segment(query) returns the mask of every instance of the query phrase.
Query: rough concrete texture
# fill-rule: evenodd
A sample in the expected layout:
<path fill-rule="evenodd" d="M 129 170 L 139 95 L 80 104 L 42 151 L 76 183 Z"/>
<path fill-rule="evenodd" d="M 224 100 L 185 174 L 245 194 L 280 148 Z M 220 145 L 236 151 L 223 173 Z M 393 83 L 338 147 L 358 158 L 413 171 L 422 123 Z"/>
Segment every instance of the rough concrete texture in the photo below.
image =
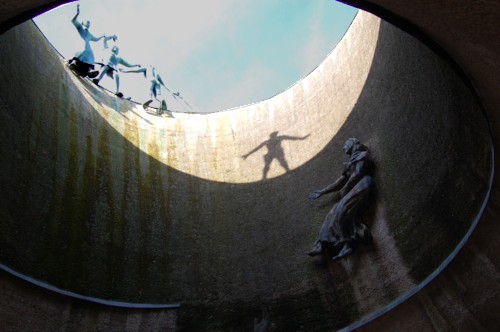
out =
<path fill-rule="evenodd" d="M 123 308 L 98 304 L 58 294 L 16 278 L 0 270 L 0 292 L 2 296 L 0 310 L 1 331 L 126 331 L 162 331 L 167 332 L 176 330 L 176 310 L 154 309 Z"/>
<path fill-rule="evenodd" d="M 0 37 L 1 95 L 0 184 L 6 194 L 1 203 L 0 262 L 18 271 L 58 287 L 89 296 L 133 302 L 181 302 L 183 307 L 174 314 L 165 310 L 166 322 L 175 318 L 178 330 L 251 330 L 253 316 L 259 316 L 262 305 L 270 308 L 274 330 L 332 330 L 351 324 L 413 290 L 449 256 L 471 226 L 488 188 L 491 158 L 488 131 L 479 103 L 470 89 L 445 61 L 412 37 L 370 15 L 360 14 L 337 49 L 315 72 L 289 90 L 269 100 L 241 109 L 204 115 L 174 113 L 175 118 L 159 118 L 146 114 L 134 104 L 115 98 L 86 81 L 75 77 L 31 24 L 23 24 Z M 357 136 L 371 148 L 376 162 L 377 196 L 368 220 L 375 239 L 374 246 L 363 248 L 347 260 L 320 267 L 302 253 L 310 247 L 332 202 L 328 197 L 316 202 L 306 201 L 307 193 L 330 182 L 339 174 L 345 157 L 340 148 L 349 136 Z M 31 293 L 29 286 L 4 276 L 2 284 L 10 299 L 0 319 L 9 319 L 11 329 L 28 328 L 41 319 L 40 306 L 60 306 L 72 311 L 74 302 L 41 291 L 46 302 Z M 311 135 L 303 140 L 282 142 L 290 171 L 286 173 L 275 159 L 271 165 L 268 181 L 261 181 L 264 165 L 262 150 L 244 160 L 240 157 L 268 139 L 275 130 L 280 134 L 300 137 Z M 59 319 L 61 331 L 76 323 L 82 330 L 95 328 L 123 330 L 123 325 L 109 323 L 133 317 L 131 309 L 115 309 L 96 323 L 94 306 L 86 303 L 81 320 L 67 315 Z M 432 285 L 419 294 L 412 322 L 421 320 L 423 329 L 451 325 L 432 301 Z M 14 320 L 12 312 L 30 312 L 33 321 Z M 462 306 L 462 323 L 475 314 L 466 306 Z"/>

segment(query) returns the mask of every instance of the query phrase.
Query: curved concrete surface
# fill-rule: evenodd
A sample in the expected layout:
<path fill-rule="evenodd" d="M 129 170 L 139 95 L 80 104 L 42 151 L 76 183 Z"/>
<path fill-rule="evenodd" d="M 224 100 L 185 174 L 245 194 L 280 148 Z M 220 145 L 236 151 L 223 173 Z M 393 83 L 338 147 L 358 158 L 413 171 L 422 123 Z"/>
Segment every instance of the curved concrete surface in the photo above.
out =
<path fill-rule="evenodd" d="M 128 101 L 118 100 L 69 72 L 37 30 L 29 22 L 1 35 L 1 171 L 2 203 L 1 262 L 17 271 L 60 288 L 88 296 L 130 302 L 183 303 L 178 311 L 163 310 L 164 318 L 154 327 L 151 313 L 106 308 L 59 297 L 2 274 L 2 286 L 7 295 L 0 318 L 14 330 L 27 325 L 15 316 L 30 309 L 22 304 L 29 300 L 33 325 L 48 313 L 40 307 L 62 308 L 79 313 L 56 318 L 47 330 L 57 326 L 64 330 L 76 325 L 84 328 L 138 329 L 137 318 L 151 329 L 219 330 L 250 329 L 262 306 L 269 306 L 275 330 L 326 330 L 357 327 L 367 318 L 376 318 L 366 328 L 436 330 L 457 327 L 489 328 L 495 325 L 497 296 L 494 232 L 484 216 L 491 215 L 491 203 L 461 253 L 433 281 L 402 304 L 397 300 L 412 292 L 448 258 L 473 225 L 487 191 L 490 178 L 490 139 L 482 108 L 470 87 L 447 63 L 414 38 L 368 14 L 361 14 L 331 56 L 311 75 L 287 91 L 267 101 L 236 110 L 205 115 L 175 113 L 173 118 L 149 116 Z M 321 267 L 303 253 L 313 242 L 323 218 L 331 206 L 332 201 L 307 202 L 307 193 L 330 182 L 341 170 L 343 141 L 356 135 L 371 148 L 377 165 L 377 200 L 369 216 L 376 243 L 344 261 Z M 240 157 L 265 141 L 273 133 L 304 138 L 281 143 L 290 170 L 286 172 L 275 159 L 264 182 L 262 149 L 244 160 Z M 491 110 L 487 93 L 478 89 L 487 112 Z M 476 287 L 478 281 L 491 284 L 487 292 Z M 395 306 L 383 316 L 369 316 Z M 480 274 L 456 266 L 477 268 Z"/>
<path fill-rule="evenodd" d="M 44 12 L 63 4 L 72 2 L 75 0 L 35 0 L 37 1 L 29 0 L 5 0 L 0 3 L 0 34 L 15 26 Z"/>

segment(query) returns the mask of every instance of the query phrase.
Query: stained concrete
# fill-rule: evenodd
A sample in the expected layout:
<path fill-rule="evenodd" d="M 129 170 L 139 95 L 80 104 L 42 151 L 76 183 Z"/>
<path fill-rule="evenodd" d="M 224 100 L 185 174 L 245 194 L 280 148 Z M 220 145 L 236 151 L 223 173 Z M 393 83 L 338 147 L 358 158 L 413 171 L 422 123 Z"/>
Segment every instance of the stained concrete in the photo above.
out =
<path fill-rule="evenodd" d="M 251 321 L 263 305 L 270 307 L 275 329 L 302 330 L 340 328 L 382 308 L 412 290 L 447 258 L 472 225 L 487 191 L 490 172 L 490 148 L 488 130 L 478 99 L 453 68 L 414 38 L 366 14 L 360 15 L 338 49 L 311 75 L 281 95 L 249 107 L 206 115 L 174 114 L 175 118 L 159 118 L 147 115 L 131 103 L 114 98 L 84 80 L 74 77 L 31 25 L 23 25 L 2 36 L 2 95 L 2 174 L 2 187 L 13 194 L 2 202 L 2 264 L 65 289 L 95 297 L 135 302 L 183 302 L 176 325 L 178 329 L 251 329 Z M 309 248 L 331 203 L 328 199 L 313 203 L 306 201 L 308 192 L 333 180 L 341 168 L 343 140 L 356 135 L 372 149 L 377 166 L 377 200 L 372 209 L 370 222 L 375 238 L 375 246 L 364 248 L 344 262 L 318 267 L 302 252 Z M 262 181 L 262 152 L 243 161 L 240 156 L 265 141 L 272 131 L 308 139 L 282 144 L 291 169 L 286 173 L 275 160 L 266 181 Z M 38 89 L 15 89 L 11 87 L 34 86 Z M 9 287 L 14 295 L 20 292 L 14 287 Z"/>

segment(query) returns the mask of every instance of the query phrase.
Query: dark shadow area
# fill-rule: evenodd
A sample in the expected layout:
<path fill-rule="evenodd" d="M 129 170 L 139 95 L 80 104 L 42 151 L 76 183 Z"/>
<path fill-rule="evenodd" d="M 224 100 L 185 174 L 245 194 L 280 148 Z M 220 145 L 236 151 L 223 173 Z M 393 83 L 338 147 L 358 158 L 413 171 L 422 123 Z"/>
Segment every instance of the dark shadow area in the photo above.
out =
<path fill-rule="evenodd" d="M 127 308 L 111 306 L 65 296 L 38 286 L 0 270 L 0 284 L 2 288 L 2 295 L 0 302 L 2 309 L 1 321 L 3 331 L 20 331 L 25 330 L 50 331 L 59 331 L 65 328 L 72 331 L 103 329 L 107 331 L 125 331 L 134 328 L 143 331 L 151 331 L 159 328 L 163 331 L 176 331 L 176 325 L 178 309 L 161 309 Z M 31 299 L 37 306 L 36 311 L 32 311 L 31 306 L 26 303 L 27 298 Z M 45 319 L 35 319 L 39 316 Z"/>

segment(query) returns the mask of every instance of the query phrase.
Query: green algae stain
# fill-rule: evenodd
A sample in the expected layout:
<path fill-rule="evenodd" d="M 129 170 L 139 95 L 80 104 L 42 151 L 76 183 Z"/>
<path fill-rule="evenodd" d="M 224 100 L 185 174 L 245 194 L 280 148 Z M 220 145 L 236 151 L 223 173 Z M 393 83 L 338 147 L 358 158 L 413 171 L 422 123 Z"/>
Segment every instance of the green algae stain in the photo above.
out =
<path fill-rule="evenodd" d="M 116 235 L 116 207 L 113 193 L 111 153 L 110 141 L 111 139 L 110 128 L 108 124 L 103 122 L 99 130 L 97 149 L 96 164 L 95 195 L 94 218 L 92 218 L 92 237 L 95 242 L 92 246 L 93 256 L 95 262 L 98 267 L 95 272 L 96 278 L 103 280 L 103 284 L 106 284 L 106 288 L 112 290 L 117 286 L 113 281 L 114 276 L 111 272 L 118 265 L 114 256 L 117 249 L 113 240 Z"/>
<path fill-rule="evenodd" d="M 87 242 L 90 235 L 90 223 L 93 215 L 94 201 L 94 195 L 96 191 L 96 178 L 95 157 L 92 150 L 92 138 L 87 135 L 85 143 L 85 156 L 82 174 L 82 184 L 79 193 L 79 205 L 78 214 L 82 227 L 82 234 L 85 234 L 85 238 Z"/>
<path fill-rule="evenodd" d="M 161 262 L 156 262 L 160 251 L 160 247 L 165 245 L 158 237 L 164 233 L 159 230 L 165 223 L 166 210 L 162 175 L 161 173 L 162 163 L 158 161 L 160 150 L 154 136 L 148 144 L 148 156 L 146 156 L 148 168 L 143 174 L 141 181 L 139 202 L 140 200 L 141 221 L 140 230 L 141 254 L 141 280 L 147 283 L 152 278 L 151 273 L 151 269 L 156 269 L 156 265 Z M 163 257 L 160 259 L 164 260 L 167 258 Z"/>
<path fill-rule="evenodd" d="M 54 201 L 53 208 L 58 213 L 52 216 L 56 225 L 52 233 L 50 244 L 53 248 L 52 254 L 52 263 L 53 275 L 57 280 L 56 285 L 80 293 L 88 292 L 83 281 L 94 272 L 86 259 L 90 247 L 89 240 L 91 236 L 91 226 L 95 204 L 96 180 L 95 158 L 92 149 L 92 139 L 89 135 L 81 142 L 79 136 L 79 129 L 81 125 L 78 120 L 78 111 L 70 107 L 68 114 L 68 130 L 65 137 L 68 143 L 67 161 L 64 167 L 66 172 L 61 187 L 61 194 L 58 199 Z M 83 159 L 80 155 L 80 149 L 85 154 Z"/>
<path fill-rule="evenodd" d="M 138 142 L 139 138 L 138 127 L 129 122 L 125 122 L 124 137 L 123 141 L 124 147 L 124 157 L 123 164 L 124 178 L 123 189 L 121 197 L 121 213 L 120 217 L 123 224 L 123 236 L 122 241 L 126 242 L 129 248 L 137 252 L 142 244 L 139 241 L 137 235 L 139 233 L 141 218 L 141 213 L 137 195 L 139 191 L 138 187 L 141 181 L 141 175 L 140 150 L 127 142 Z M 135 255 L 126 257 L 126 252 L 121 252 L 116 254 L 123 258 L 123 267 L 132 281 L 131 287 L 135 289 L 139 289 L 139 278 L 137 270 L 138 260 Z"/>
<path fill-rule="evenodd" d="M 79 166 L 77 134 L 77 128 L 74 109 L 70 109 L 68 140 L 69 138 L 69 145 L 66 177 L 63 186 L 63 192 L 59 206 L 60 213 L 61 217 L 60 222 L 60 232 L 58 239 L 66 249 L 62 261 L 63 263 L 60 270 L 61 275 L 64 279 L 64 286 L 72 288 L 71 283 L 78 279 L 79 272 L 79 268 L 75 268 L 80 260 L 79 255 L 85 234 L 81 231 L 81 221 L 79 218 L 79 213 L 77 197 L 78 186 Z"/>
<path fill-rule="evenodd" d="M 182 126 L 179 122 L 177 122 L 175 128 L 175 129 L 172 133 L 172 134 L 167 137 L 167 164 L 173 167 L 177 167 L 178 163 L 178 159 L 176 153 L 178 146 L 178 141 L 182 139 L 185 139 L 185 134 L 184 130 Z"/>
<path fill-rule="evenodd" d="M 60 243 L 61 225 L 60 203 L 57 195 L 60 191 L 58 185 L 59 177 L 57 168 L 53 167 L 46 174 L 45 180 L 53 188 L 45 198 L 49 202 L 49 206 L 43 222 L 47 226 L 48 237 L 44 254 L 43 259 L 46 269 L 45 273 L 56 280 L 61 267 L 59 256 L 62 244 Z M 60 139 L 59 131 L 59 113 L 53 111 L 49 112 L 50 108 L 44 99 L 38 113 L 41 117 L 39 121 L 40 126 L 39 131 L 41 132 L 46 131 L 45 135 L 40 134 L 38 138 L 36 151 L 33 160 L 36 160 L 41 171 L 45 171 L 48 169 L 47 165 L 57 165 L 59 147 L 62 143 Z M 41 174 L 32 174 L 33 183 L 35 186 L 36 178 Z M 59 100 L 56 99 L 54 107 L 60 108 Z M 45 116 L 44 121 L 40 120 Z"/>

